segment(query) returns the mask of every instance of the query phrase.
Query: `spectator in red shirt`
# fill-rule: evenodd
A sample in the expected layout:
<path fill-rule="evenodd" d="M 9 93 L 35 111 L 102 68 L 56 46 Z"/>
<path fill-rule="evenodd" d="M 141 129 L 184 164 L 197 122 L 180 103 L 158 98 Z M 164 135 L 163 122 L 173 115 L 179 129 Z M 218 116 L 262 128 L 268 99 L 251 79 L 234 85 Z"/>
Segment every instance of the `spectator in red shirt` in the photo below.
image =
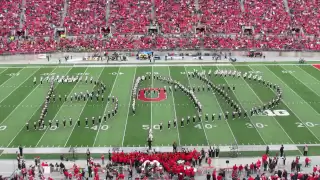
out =
<path fill-rule="evenodd" d="M 239 166 L 239 172 L 237 173 L 241 174 L 243 170 L 243 167 L 241 163 Z"/>
<path fill-rule="evenodd" d="M 104 162 L 105 158 L 103 153 L 101 156 L 102 165 L 104 165 Z"/>

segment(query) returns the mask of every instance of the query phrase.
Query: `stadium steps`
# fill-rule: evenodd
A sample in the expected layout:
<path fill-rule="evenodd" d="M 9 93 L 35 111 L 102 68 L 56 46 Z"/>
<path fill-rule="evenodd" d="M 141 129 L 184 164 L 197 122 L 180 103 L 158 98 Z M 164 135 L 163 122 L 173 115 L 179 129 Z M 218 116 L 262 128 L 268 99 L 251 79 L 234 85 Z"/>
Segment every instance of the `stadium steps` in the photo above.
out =
<path fill-rule="evenodd" d="M 20 14 L 19 27 L 21 29 L 22 29 L 25 21 L 25 10 L 26 0 L 22 0 L 21 7 L 22 10 Z"/>
<path fill-rule="evenodd" d="M 110 4 L 109 0 L 106 0 L 106 6 L 107 4 L 106 9 L 106 25 L 108 25 L 108 21 L 110 14 Z"/>
<path fill-rule="evenodd" d="M 245 11 L 244 4 L 244 0 L 240 0 L 240 4 L 241 10 L 244 14 Z"/>
<path fill-rule="evenodd" d="M 155 1 L 153 0 L 151 0 L 151 19 L 153 22 L 156 18 L 155 17 Z"/>
<path fill-rule="evenodd" d="M 288 4 L 288 1 L 287 0 L 283 0 L 283 2 L 286 12 L 287 12 L 291 15 Z"/>
<path fill-rule="evenodd" d="M 69 0 L 64 0 L 64 5 L 63 9 L 62 16 L 60 24 L 60 27 L 63 27 L 64 21 L 65 18 L 67 14 L 68 4 Z"/>

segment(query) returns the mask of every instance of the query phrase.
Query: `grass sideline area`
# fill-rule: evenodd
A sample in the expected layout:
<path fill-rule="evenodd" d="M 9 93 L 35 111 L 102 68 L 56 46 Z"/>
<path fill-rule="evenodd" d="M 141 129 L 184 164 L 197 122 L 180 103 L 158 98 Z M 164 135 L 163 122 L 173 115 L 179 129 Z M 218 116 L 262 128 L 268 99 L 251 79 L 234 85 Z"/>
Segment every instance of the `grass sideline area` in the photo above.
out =
<path fill-rule="evenodd" d="M 201 65 L 179 66 L 155 66 L 109 67 L 37 66 L 19 66 L 12 68 L 6 66 L 0 68 L 0 147 L 16 147 L 20 145 L 37 148 L 44 147 L 101 147 L 105 146 L 118 147 L 137 147 L 146 145 L 147 132 L 149 127 L 153 128 L 154 146 L 170 146 L 175 140 L 180 146 L 211 145 L 229 145 L 234 144 L 243 145 L 296 144 L 301 147 L 305 144 L 319 144 L 320 140 L 320 105 L 320 71 L 312 65 L 306 64 L 302 65 L 294 64 L 257 64 L 236 63 L 218 66 Z M 203 82 L 194 78 L 190 78 L 185 74 L 195 69 L 199 71 L 234 70 L 260 75 L 266 80 L 278 85 L 282 88 L 284 97 L 279 106 L 265 114 L 248 118 L 239 118 L 232 120 L 211 121 L 211 114 L 223 113 L 232 110 L 220 96 L 209 91 L 198 91 L 194 93 L 203 105 L 203 116 L 209 113 L 210 120 L 193 123 L 183 127 L 179 124 L 177 128 L 167 129 L 167 121 L 179 120 L 196 114 L 196 110 L 187 96 L 180 91 L 167 92 L 165 100 L 148 102 L 136 100 L 136 115 L 132 115 L 131 108 L 132 101 L 131 92 L 134 81 L 137 77 L 149 74 L 170 77 L 186 86 L 203 86 Z M 39 78 L 47 76 L 63 75 L 76 76 L 88 76 L 103 82 L 107 86 L 105 97 L 109 95 L 117 97 L 119 101 L 119 113 L 115 116 L 100 124 L 92 125 L 89 120 L 89 127 L 84 126 L 84 119 L 101 116 L 115 107 L 105 101 L 58 101 L 50 103 L 48 114 L 44 121 L 52 120 L 73 118 L 73 125 L 64 127 L 54 128 L 33 129 L 33 123 L 38 121 L 43 103 L 49 88 L 49 83 L 39 84 Z M 274 92 L 258 83 L 248 79 L 211 76 L 210 80 L 216 84 L 224 84 L 228 86 L 235 86 L 235 91 L 231 91 L 230 95 L 234 101 L 239 103 L 242 109 L 249 110 L 254 106 L 258 106 L 271 100 L 275 96 Z M 80 82 L 76 83 L 55 83 L 55 94 L 69 97 L 75 93 L 97 90 L 97 87 L 89 83 Z M 140 88 L 162 88 L 168 84 L 153 79 L 144 81 Z M 243 151 L 242 156 L 259 156 L 260 151 L 251 152 Z M 161 122 L 165 125 L 163 131 L 158 130 Z M 75 122 L 79 118 L 82 126 L 77 127 Z M 10 154 L 2 154 L 0 158 L 12 157 Z M 30 125 L 30 131 L 26 130 L 25 126 L 28 121 Z M 310 149 L 310 153 L 318 155 L 318 151 Z M 33 84 L 33 77 L 37 78 L 37 85 Z M 293 155 L 301 153 L 297 151 L 292 151 Z"/>

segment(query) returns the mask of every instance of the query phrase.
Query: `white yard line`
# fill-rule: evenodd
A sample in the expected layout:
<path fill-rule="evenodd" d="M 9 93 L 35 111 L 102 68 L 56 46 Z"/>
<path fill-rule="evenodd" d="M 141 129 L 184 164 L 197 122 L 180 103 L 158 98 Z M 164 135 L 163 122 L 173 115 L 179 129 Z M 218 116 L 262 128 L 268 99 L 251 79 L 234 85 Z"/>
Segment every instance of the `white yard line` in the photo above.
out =
<path fill-rule="evenodd" d="M 151 111 L 151 116 L 150 120 L 151 118 L 150 122 L 151 120 L 150 125 L 151 123 L 150 128 L 153 129 L 153 112 L 152 105 L 153 105 L 152 101 L 150 101 Z M 151 81 L 151 88 L 154 88 L 154 69 L 152 65 Z"/>
<path fill-rule="evenodd" d="M 16 76 L 12 76 L 9 78 L 0 85 L 0 88 L 4 86 L 8 81 L 14 77 Z M 3 73 L 8 69 L 8 67 L 6 70 L 0 73 L 0 75 L 5 75 Z M 15 73 L 19 73 L 24 69 L 26 68 L 22 68 L 22 69 Z M 23 84 L 22 82 L 21 84 Z"/>
<path fill-rule="evenodd" d="M 72 129 L 72 130 L 69 135 L 64 145 L 65 148 L 67 144 L 68 143 L 71 136 L 76 126 L 77 126 L 75 122 Z M 78 118 L 81 117 L 81 113 L 82 114 L 84 109 L 85 109 L 86 106 L 88 101 L 89 101 L 88 97 L 85 103 L 82 107 L 82 109 L 80 113 L 79 114 Z M 103 68 L 100 73 L 98 77 L 96 78 L 99 79 L 100 79 L 100 75 L 101 76 L 104 69 L 105 68 Z M 94 87 L 93 85 L 92 90 L 94 90 L 95 85 Z M 89 69 L 87 68 L 85 72 Z M 100 130 L 100 125 L 99 128 Z"/>
<path fill-rule="evenodd" d="M 12 142 L 13 142 L 23 129 L 25 126 L 25 121 L 23 125 L 21 128 L 18 132 L 14 137 L 13 139 L 12 137 L 12 139 L 7 146 L 8 148 L 10 146 Z M 33 91 L 28 94 L 28 95 L 20 104 L 26 99 L 27 99 L 27 97 L 31 95 L 35 89 L 39 87 L 40 83 L 36 86 L 38 87 L 35 87 Z M 32 113 L 31 117 L 36 113 L 38 109 L 36 110 L 35 110 L 33 114 Z M 51 71 L 52 73 L 56 68 Z M 17 108 L 19 106 L 18 104 Z M 10 116 L 9 114 L 8 118 Z"/>
<path fill-rule="evenodd" d="M 241 75 L 241 78 L 247 85 L 250 89 L 255 95 L 259 101 L 263 104 L 263 102 L 260 98 L 251 87 L 243 77 Z M 273 115 L 272 117 L 274 120 L 278 125 L 285 133 L 292 143 L 294 144 L 294 142 L 284 129 Z M 248 66 L 250 69 L 254 71 L 253 69 Z"/>
<path fill-rule="evenodd" d="M 15 108 L 14 110 L 13 108 L 13 111 L 0 123 L 0 127 L 11 115 L 12 114 L 15 112 L 18 107 L 20 107 L 21 104 L 31 95 L 40 84 L 39 84 L 24 98 Z M 51 71 L 53 71 L 57 68 L 55 68 Z M 36 70 L 35 74 L 37 72 Z"/>
<path fill-rule="evenodd" d="M 236 138 L 230 126 L 228 121 L 226 121 L 226 122 L 231 133 L 237 145 L 238 145 L 237 139 Z M 213 95 L 215 97 L 215 101 L 216 101 L 219 107 L 221 112 L 223 113 L 223 109 L 222 109 L 218 100 L 214 92 Z M 203 70 L 202 67 L 203 66 L 200 66 L 201 70 Z M 209 80 L 211 81 L 210 78 Z M 206 77 L 206 74 L 205 75 Z"/>
<path fill-rule="evenodd" d="M 308 74 L 308 76 L 312 78 L 316 81 L 320 82 L 320 80 L 319 80 L 313 76 L 313 75 L 309 73 L 305 70 L 301 68 L 301 67 L 297 65 L 298 69 L 299 68 L 307 74 Z M 311 67 L 316 68 L 314 66 Z M 315 69 L 320 70 L 318 68 Z"/>
<path fill-rule="evenodd" d="M 121 69 L 119 66 L 118 70 L 117 75 L 114 81 L 110 92 L 108 96 L 108 97 L 112 95 L 111 94 L 113 93 L 113 90 L 119 76 L 120 70 Z M 95 147 L 95 144 L 101 128 L 101 124 L 103 123 L 100 123 L 94 140 L 93 147 Z M 103 113 L 102 116 L 103 117 L 107 110 L 109 106 L 110 101 L 108 101 L 106 105 Z"/>
<path fill-rule="evenodd" d="M 300 82 L 313 92 L 317 95 L 320 96 L 320 94 L 312 89 L 313 88 L 308 87 L 308 85 L 307 85 L 297 77 L 294 75 L 296 73 L 291 73 L 293 74 L 289 74 L 291 75 Z M 320 81 L 318 80 L 312 76 L 311 75 L 300 68 L 301 70 L 305 72 L 308 76 L 316 80 L 316 81 Z M 284 69 L 288 71 L 288 70 L 284 68 Z"/>
<path fill-rule="evenodd" d="M 135 71 L 133 78 L 132 87 L 130 91 L 131 95 L 130 93 L 130 97 L 128 107 L 126 119 L 124 131 L 122 141 L 122 148 L 123 146 L 126 133 L 127 124 L 130 111 L 130 107 L 132 106 L 130 106 L 132 98 L 132 91 L 131 91 L 133 88 L 134 82 L 135 84 L 136 74 L 137 68 L 136 66 Z"/>
<path fill-rule="evenodd" d="M 48 129 L 50 129 L 48 126 L 47 128 L 44 133 L 43 133 L 41 137 L 37 143 L 35 147 L 37 147 L 42 140 L 46 133 L 47 133 Z M 66 100 L 60 107 L 58 111 L 56 113 L 53 119 L 52 118 L 53 123 L 55 119 L 59 113 L 63 106 L 66 102 Z M 67 97 L 71 96 L 69 95 L 72 94 L 74 89 L 76 88 L 79 83 L 79 80 L 70 92 Z M 84 71 L 86 72 L 88 69 L 88 68 Z M 68 72 L 73 68 L 71 67 L 69 71 Z M 66 74 L 68 74 L 67 72 Z M 60 83 L 59 85 L 61 85 Z"/>
<path fill-rule="evenodd" d="M 267 144 L 263 138 L 261 134 L 252 121 L 250 116 L 248 116 L 249 119 L 251 123 L 255 128 L 257 132 L 261 138 L 264 144 L 267 145 Z M 236 99 L 239 103 L 240 106 L 242 106 L 242 109 L 244 107 L 237 97 L 236 93 L 233 93 Z M 223 79 L 226 81 L 227 85 L 229 85 L 229 84 L 226 78 Z"/>
<path fill-rule="evenodd" d="M 265 69 L 267 69 L 269 71 L 275 76 L 288 88 L 298 96 L 305 102 L 303 98 L 302 98 L 292 89 L 283 81 L 282 80 L 282 79 L 277 76 L 274 72 L 269 69 L 270 68 L 265 67 Z M 304 123 L 298 115 L 289 107 L 283 99 L 281 101 L 290 109 L 292 113 L 294 113 L 297 118 L 298 118 L 300 122 L 304 124 Z M 320 140 L 311 130 L 308 126 L 305 126 L 315 137 L 319 142 Z M 306 104 L 312 108 L 318 115 L 320 113 L 318 113 L 306 102 Z"/>
<path fill-rule="evenodd" d="M 5 68 L 4 70 L 0 72 L 0 75 L 2 75 L 2 73 L 3 73 L 10 68 Z"/>
<path fill-rule="evenodd" d="M 201 119 L 201 123 L 203 128 L 202 128 L 204 132 L 206 139 L 208 145 L 210 145 L 206 132 L 205 128 L 203 127 L 205 127 L 203 122 Z M 188 72 L 185 66 L 184 67 L 188 81 L 189 86 L 192 87 L 191 83 L 190 85 L 190 80 L 188 74 Z"/>
<path fill-rule="evenodd" d="M 173 106 L 175 115 L 175 119 L 177 119 L 177 114 L 175 104 L 175 100 L 174 95 L 172 90 L 171 93 L 173 100 Z M 179 144 L 181 147 L 181 144 L 179 130 L 179 129 L 177 125 L 177 129 L 178 137 Z M 168 70 L 170 79 L 172 79 L 171 76 L 170 69 L 168 65 Z M 168 92 L 167 90 L 166 92 Z"/>
<path fill-rule="evenodd" d="M 1 103 L 12 94 L 15 90 L 19 88 L 32 76 L 36 73 L 39 69 L 33 73 L 29 76 L 21 83 L 20 84 L 20 85 L 15 88 L 2 100 L 0 102 Z M 11 78 L 7 79 L 0 87 L 0 88 L 6 84 L 9 80 L 13 78 L 12 76 Z M 22 69 L 19 71 L 20 72 Z M 29 82 L 32 83 L 34 82 Z"/>

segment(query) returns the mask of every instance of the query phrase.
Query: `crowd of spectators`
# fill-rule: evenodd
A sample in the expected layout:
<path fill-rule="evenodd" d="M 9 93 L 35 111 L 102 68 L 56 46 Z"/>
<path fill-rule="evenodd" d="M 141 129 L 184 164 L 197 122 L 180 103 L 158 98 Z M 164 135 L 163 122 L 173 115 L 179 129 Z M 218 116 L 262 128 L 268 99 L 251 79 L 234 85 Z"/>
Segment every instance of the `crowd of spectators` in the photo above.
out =
<path fill-rule="evenodd" d="M 43 0 L 24 0 L 26 1 L 25 10 L 24 25 L 23 29 L 27 31 L 29 36 L 39 37 L 48 36 L 53 36 L 54 32 L 54 28 L 59 27 L 60 27 L 61 24 L 62 12 L 64 4 L 64 0 L 45 1 Z"/>
<path fill-rule="evenodd" d="M 125 0 L 99 0 L 95 1 L 61 0 L 48 1 L 36 0 L 5 0 L 0 5 L 1 10 L 0 17 L 0 54 L 33 53 L 52 52 L 61 50 L 70 51 L 133 50 L 149 49 L 160 50 L 170 50 L 174 49 L 185 50 L 204 48 L 209 49 L 217 48 L 234 50 L 239 49 L 286 50 L 320 50 L 319 36 L 320 32 L 320 21 L 319 4 L 317 0 L 288 0 L 288 8 L 282 1 L 256 0 L 247 0 L 243 1 L 235 0 L 197 0 L 147 0 L 143 1 Z M 163 34 L 154 34 L 147 30 L 150 25 L 158 25 L 158 29 Z M 62 27 L 62 34 L 67 33 L 67 37 L 54 36 L 56 27 Z M 251 35 L 242 32 L 244 26 L 252 31 Z M 204 27 L 203 31 L 195 33 L 197 27 Z M 15 35 L 11 34 L 14 29 L 23 34 Z M 109 31 L 113 32 L 112 37 L 108 36 Z M 20 24 L 23 29 L 18 29 Z"/>
<path fill-rule="evenodd" d="M 97 0 L 93 1 L 89 0 L 81 0 L 83 1 L 75 0 L 71 0 L 67 1 L 69 2 L 67 14 L 64 20 L 64 27 L 66 27 L 68 34 L 77 36 L 80 35 L 84 35 L 99 34 L 100 32 L 100 28 L 102 28 L 106 26 L 106 0 Z"/>
<path fill-rule="evenodd" d="M 147 32 L 147 26 L 149 26 L 151 21 L 151 1 L 146 1 L 124 0 L 111 0 L 110 3 L 110 13 L 109 17 L 108 22 L 116 31 L 116 32 L 124 34 L 132 33 L 139 34 L 146 34 Z"/>

